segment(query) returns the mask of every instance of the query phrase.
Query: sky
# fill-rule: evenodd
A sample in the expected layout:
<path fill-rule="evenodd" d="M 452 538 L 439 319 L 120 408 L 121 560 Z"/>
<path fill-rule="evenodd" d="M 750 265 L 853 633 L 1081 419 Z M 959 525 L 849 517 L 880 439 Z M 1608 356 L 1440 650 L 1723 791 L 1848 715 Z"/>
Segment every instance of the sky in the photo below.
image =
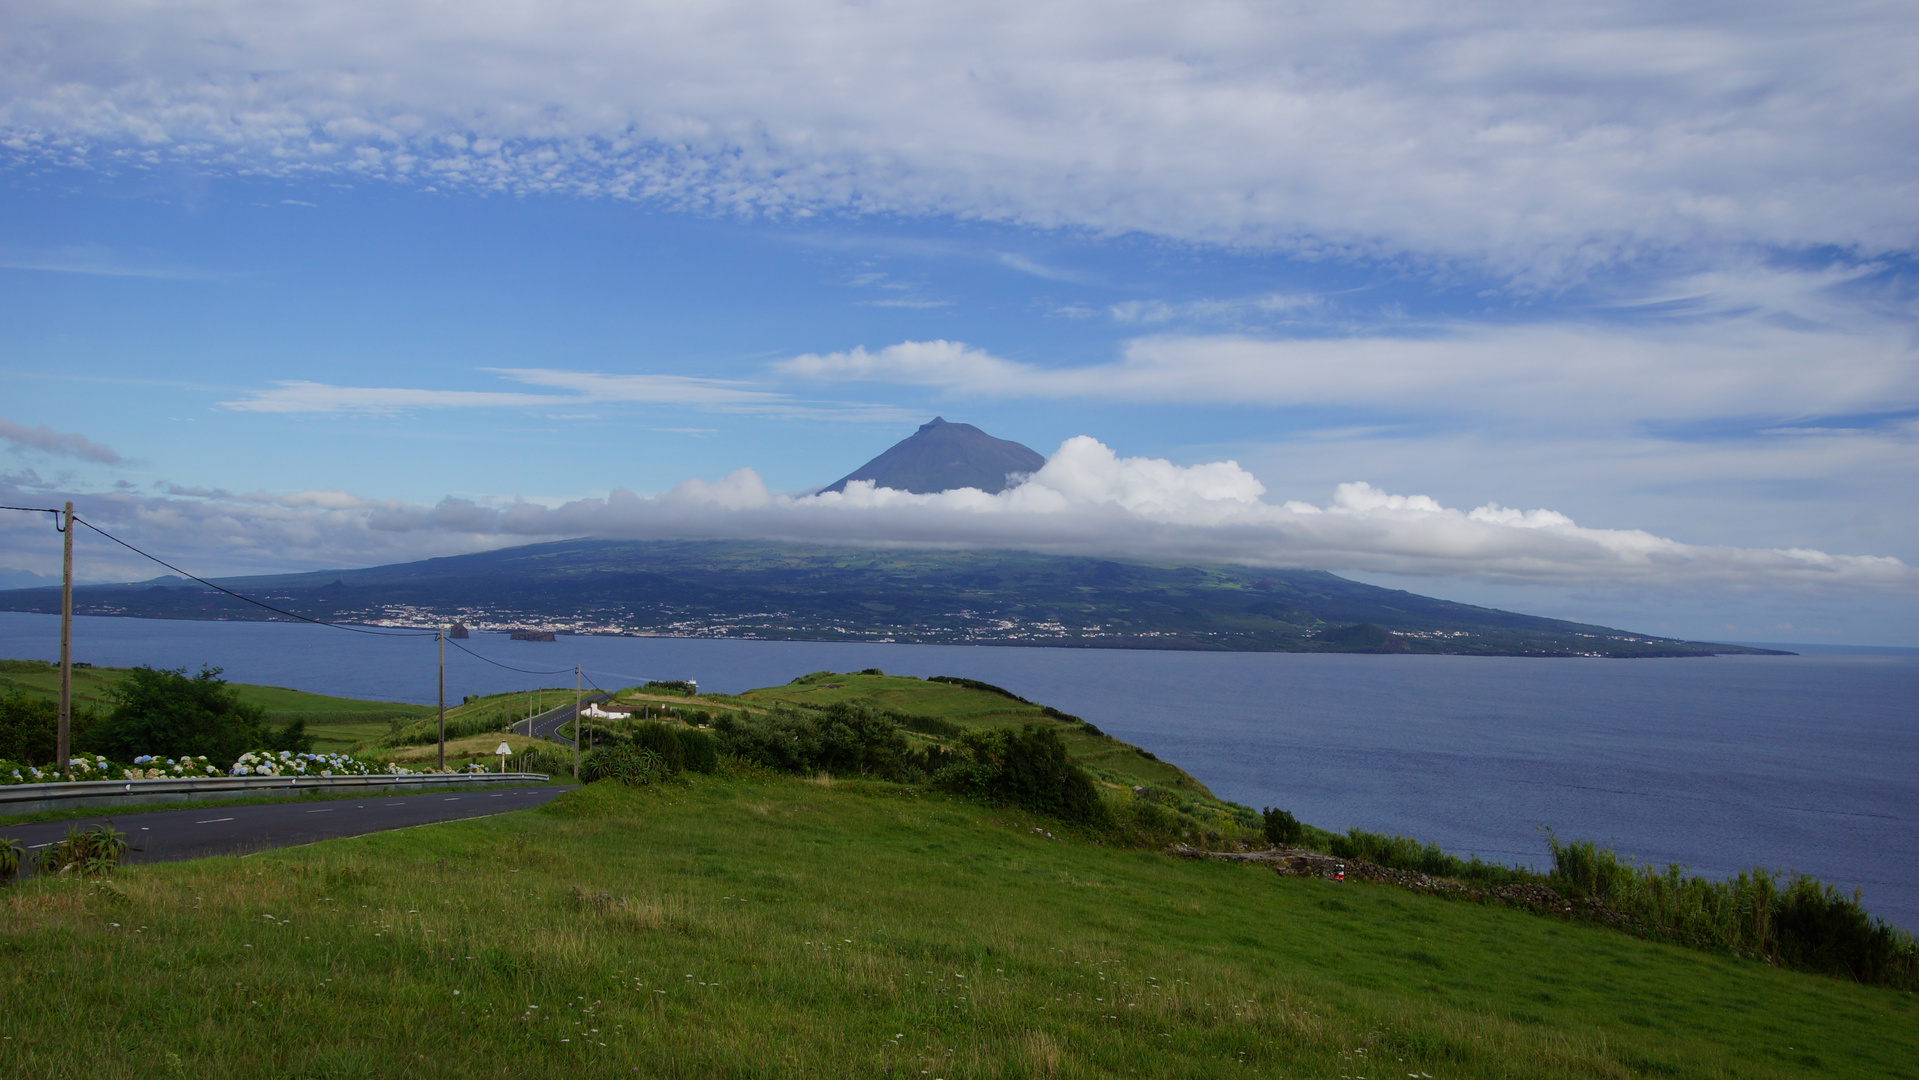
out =
<path fill-rule="evenodd" d="M 201 576 L 361 566 L 582 535 L 951 545 L 1322 569 L 1449 599 L 1699 639 L 1919 646 L 1919 68 L 1919 16 L 1903 3 L 1711 4 L 872 2 L 168 2 L 19 0 L 0 8 L 0 503 L 58 505 Z M 812 495 L 937 415 L 1033 446 L 1049 465 L 1009 493 Z M 59 541 L 44 515 L 0 512 L 0 588 L 58 574 Z M 75 573 L 84 581 L 137 580 L 163 571 L 82 535 Z"/>

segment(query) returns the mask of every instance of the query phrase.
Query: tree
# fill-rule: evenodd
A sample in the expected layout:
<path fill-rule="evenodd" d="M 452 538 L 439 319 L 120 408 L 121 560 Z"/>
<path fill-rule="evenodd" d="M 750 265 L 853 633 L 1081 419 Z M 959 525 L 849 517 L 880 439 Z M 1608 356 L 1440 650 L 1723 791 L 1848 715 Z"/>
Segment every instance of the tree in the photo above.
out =
<path fill-rule="evenodd" d="M 1297 843 L 1303 835 L 1303 826 L 1290 811 L 1268 807 L 1263 810 L 1263 832 L 1266 839 L 1276 845 L 1288 845 Z"/>
<path fill-rule="evenodd" d="M 13 691 L 0 698 L 0 758 L 38 766 L 52 765 L 55 756 L 58 709 L 56 702 Z M 99 718 L 92 709 L 80 705 L 73 710 L 71 722 L 71 744 L 76 752 L 93 749 L 92 735 Z"/>
<path fill-rule="evenodd" d="M 261 749 L 309 750 L 313 742 L 300 720 L 279 732 L 266 725 L 264 708 L 241 701 L 237 693 L 220 678 L 221 668 L 203 667 L 197 675 L 189 677 L 184 669 L 163 670 L 143 666 L 131 669 L 111 693 L 116 703 L 91 740 L 98 751 L 115 760 L 128 761 L 141 754 L 168 757 L 204 755 L 219 763 L 229 763 L 246 751 Z"/>

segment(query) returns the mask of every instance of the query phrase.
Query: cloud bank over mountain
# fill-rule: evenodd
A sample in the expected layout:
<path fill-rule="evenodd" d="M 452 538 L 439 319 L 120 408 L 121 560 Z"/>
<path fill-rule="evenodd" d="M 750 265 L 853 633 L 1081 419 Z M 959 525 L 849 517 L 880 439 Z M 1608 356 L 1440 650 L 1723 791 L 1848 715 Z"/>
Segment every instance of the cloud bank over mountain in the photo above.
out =
<path fill-rule="evenodd" d="M 1572 279 L 1591 268 L 1755 247 L 1909 252 L 1919 236 L 1919 147 L 1910 136 L 1919 28 L 1903 5 L 1859 2 L 1690 7 L 1646 2 L 1577 6 L 1509 2 L 1305 4 L 1207 0 L 1188 4 L 986 0 L 962 6 L 737 0 L 712 4 L 381 0 L 294 6 L 261 0 L 156 5 L 126 0 L 24 0 L 0 8 L 0 141 L 17 161 L 131 168 L 184 164 L 245 174 L 390 179 L 421 187 L 622 197 L 723 214 L 929 214 L 1365 258 L 1469 261 L 1534 284 Z"/>
<path fill-rule="evenodd" d="M 164 493 L 95 495 L 86 500 L 86 516 L 133 542 L 175 555 L 206 574 L 384 562 L 562 537 L 771 539 L 870 546 L 993 547 L 1056 553 L 1439 576 L 1500 582 L 1701 588 L 1720 591 L 1919 592 L 1919 573 L 1896 558 L 1688 544 L 1637 530 L 1584 527 L 1549 509 L 1519 510 L 1490 504 L 1462 511 L 1421 495 L 1395 495 L 1361 482 L 1341 484 L 1326 505 L 1266 502 L 1264 484 L 1233 461 L 1181 466 L 1159 459 L 1120 457 L 1099 441 L 1083 436 L 1067 440 L 1029 480 L 994 496 L 972 488 L 918 495 L 854 481 L 845 491 L 801 496 L 775 493 L 749 468 L 710 482 L 693 478 L 651 498 L 624 490 L 554 504 L 449 497 L 432 506 L 366 499 L 334 491 L 278 496 L 174 488 Z M 8 499 L 32 499 L 38 494 L 11 485 Z M 126 562 L 128 577 L 147 577 L 151 569 Z"/>

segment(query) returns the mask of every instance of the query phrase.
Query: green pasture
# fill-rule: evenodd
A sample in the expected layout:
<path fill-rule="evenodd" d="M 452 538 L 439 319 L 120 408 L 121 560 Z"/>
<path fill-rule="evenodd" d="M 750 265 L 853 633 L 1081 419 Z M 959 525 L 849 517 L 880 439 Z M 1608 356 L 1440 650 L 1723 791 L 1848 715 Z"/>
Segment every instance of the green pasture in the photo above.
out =
<path fill-rule="evenodd" d="M 735 773 L 639 790 L 598 783 L 536 810 L 231 858 L 125 869 L 108 881 L 34 878 L 0 892 L 0 1060 L 10 1076 L 65 1077 L 972 1077 L 1909 1077 L 1919 1056 L 1919 1009 L 1911 995 L 1653 943 L 1580 923 L 1367 885 L 1281 877 L 1263 869 L 1043 837 L 1051 823 L 886 784 L 812 782 Z"/>
<path fill-rule="evenodd" d="M 431 714 L 435 707 L 323 695 L 282 687 L 229 683 L 242 702 L 264 708 L 268 722 L 278 728 L 302 719 L 316 739 L 317 751 L 343 751 L 372 736 L 385 733 L 393 721 L 402 721 Z M 59 667 L 40 661 L 0 660 L 0 693 L 15 691 L 47 700 L 58 700 Z M 105 667 L 74 668 L 70 687 L 75 708 L 91 708 L 103 714 L 115 707 L 111 691 L 129 669 Z"/>
<path fill-rule="evenodd" d="M 785 685 L 749 691 L 737 699 L 764 707 L 778 702 L 801 706 L 863 701 L 904 716 L 948 722 L 962 728 L 1003 728 L 1035 723 L 1057 730 L 1074 759 L 1110 785 L 1173 787 L 1210 800 L 1212 795 L 1199 781 L 1172 764 L 1145 757 L 1130 744 L 1106 736 L 1089 734 L 1081 725 L 1049 716 L 1044 706 L 961 685 L 897 676 L 819 673 Z"/>

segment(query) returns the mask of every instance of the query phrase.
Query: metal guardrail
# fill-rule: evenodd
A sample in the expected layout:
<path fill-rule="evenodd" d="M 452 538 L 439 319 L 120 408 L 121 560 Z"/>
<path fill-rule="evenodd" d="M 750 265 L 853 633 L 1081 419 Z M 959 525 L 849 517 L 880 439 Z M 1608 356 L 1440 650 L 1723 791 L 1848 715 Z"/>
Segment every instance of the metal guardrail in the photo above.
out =
<path fill-rule="evenodd" d="M 549 781 L 547 773 L 452 773 L 403 775 L 382 774 L 328 777 L 225 776 L 221 777 L 43 783 L 0 786 L 0 813 L 30 813 L 53 809 L 174 802 L 252 794 L 297 794 L 312 791 L 356 791 L 428 790 L 436 787 L 515 784 Z"/>

